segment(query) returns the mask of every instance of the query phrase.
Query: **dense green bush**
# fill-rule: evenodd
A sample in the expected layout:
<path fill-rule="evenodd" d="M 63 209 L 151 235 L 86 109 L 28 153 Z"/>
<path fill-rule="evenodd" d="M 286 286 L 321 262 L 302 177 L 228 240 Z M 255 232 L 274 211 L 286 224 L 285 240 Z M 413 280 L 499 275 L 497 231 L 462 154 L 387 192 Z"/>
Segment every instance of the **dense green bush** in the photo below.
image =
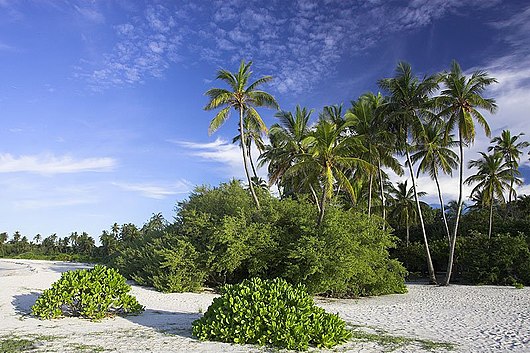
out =
<path fill-rule="evenodd" d="M 288 349 L 305 350 L 311 345 L 329 348 L 345 341 L 351 337 L 351 332 L 345 328 L 345 322 L 336 315 L 329 314 L 315 305 L 312 298 L 301 285 L 293 286 L 281 279 L 268 280 L 264 281 L 258 278 L 254 278 L 235 285 L 225 285 L 221 290 L 222 296 L 215 299 L 202 318 L 196 320 L 193 324 L 193 334 L 203 340 L 215 340 L 224 342 L 249 343 L 274 346 Z"/>
<path fill-rule="evenodd" d="M 512 285 L 519 283 L 530 286 L 530 249 L 525 236 L 521 234 L 514 236 L 507 234 L 494 234 L 490 239 L 485 235 L 472 230 L 469 234 L 457 238 L 455 250 L 455 264 L 453 278 L 471 284 L 483 284 Z M 425 274 L 427 272 L 424 247 L 423 243 L 415 242 L 408 247 L 400 246 L 394 253 L 405 265 L 410 272 L 420 272 Z M 435 240 L 430 243 L 431 253 L 435 268 L 444 270 L 447 263 L 448 244 L 446 240 Z"/>
<path fill-rule="evenodd" d="M 518 283 L 526 285 L 530 285 L 530 251 L 524 236 L 520 235 L 516 236 L 512 236 L 504 234 L 494 236 L 490 239 L 485 235 L 475 232 L 470 236 L 463 239 L 458 267 L 463 279 L 469 283 L 480 284 L 489 284 L 514 285 Z"/>
<path fill-rule="evenodd" d="M 190 242 L 174 233 L 172 226 L 162 229 L 151 227 L 153 220 L 151 220 L 136 237 L 123 242 L 119 246 L 118 254 L 110 263 L 126 276 L 136 281 L 139 285 L 151 286 L 162 292 L 174 292 L 195 291 L 201 288 L 204 280 L 205 272 L 200 266 L 197 252 Z"/>
<path fill-rule="evenodd" d="M 58 281 L 52 284 L 51 288 L 44 291 L 32 308 L 33 315 L 43 319 L 57 318 L 64 315 L 69 316 L 78 316 L 95 320 L 116 314 L 140 313 L 144 309 L 134 297 L 128 294 L 131 288 L 125 283 L 125 278 L 115 270 L 97 264 L 93 269 L 84 269 L 65 272 Z"/>
<path fill-rule="evenodd" d="M 305 200 L 278 199 L 264 192 L 259 193 L 261 208 L 257 210 L 249 193 L 238 182 L 234 181 L 214 188 L 200 186 L 190 195 L 189 199 L 179 204 L 175 223 L 164 226 L 153 226 L 151 221 L 132 239 L 120 242 L 113 264 L 125 275 L 144 285 L 154 286 L 160 291 L 194 291 L 202 285 L 217 286 L 229 283 L 238 283 L 247 278 L 258 277 L 265 279 L 280 277 L 294 284 L 303 283 L 310 292 L 336 296 L 358 296 L 405 292 L 404 280 L 405 270 L 397 261 L 389 259 L 388 249 L 393 246 L 394 239 L 388 231 L 382 231 L 382 220 L 329 205 L 322 225 L 317 225 L 318 212 L 315 205 Z"/>

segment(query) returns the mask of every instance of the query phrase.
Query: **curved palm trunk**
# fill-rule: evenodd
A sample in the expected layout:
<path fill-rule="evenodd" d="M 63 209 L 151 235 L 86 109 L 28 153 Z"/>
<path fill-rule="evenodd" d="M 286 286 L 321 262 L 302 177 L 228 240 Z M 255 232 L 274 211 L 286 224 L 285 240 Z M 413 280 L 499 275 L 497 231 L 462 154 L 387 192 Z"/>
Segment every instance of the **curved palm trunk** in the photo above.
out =
<path fill-rule="evenodd" d="M 423 235 L 427 261 L 430 283 L 433 284 L 437 284 L 437 282 L 435 274 L 427 238 L 423 217 L 419 200 L 417 193 L 416 185 L 416 181 L 410 157 L 408 146 L 405 149 L 406 153 L 407 161 L 412 180 L 412 185 L 414 193 L 415 201 L 419 217 Z"/>
<path fill-rule="evenodd" d="M 247 148 L 248 152 L 248 156 L 250 161 L 250 163 L 253 173 L 253 174 L 257 181 L 258 180 L 258 176 L 253 161 L 251 153 L 251 140 L 249 140 L 249 143 Z"/>
<path fill-rule="evenodd" d="M 449 248 L 451 245 L 451 238 L 448 224 L 445 212 L 445 208 L 443 198 L 438 179 L 436 171 L 436 169 L 432 169 L 434 170 L 434 179 L 436 183 L 441 208 L 442 216 L 446 232 Z M 435 168 L 434 164 L 432 168 Z"/>
<path fill-rule="evenodd" d="M 459 171 L 459 195 L 457 211 L 453 236 L 450 240 L 449 256 L 447 268 L 446 273 L 446 277 L 443 284 L 445 286 L 449 285 L 452 273 L 453 264 L 454 260 L 454 254 L 459 223 L 460 217 L 462 211 L 463 199 L 463 171 L 464 157 L 462 137 L 459 131 L 459 148 L 460 152 Z"/>
<path fill-rule="evenodd" d="M 259 201 L 254 190 L 253 184 L 249 173 L 247 159 L 247 148 L 244 136 L 243 117 L 243 110 L 239 108 L 240 115 L 240 119 L 239 123 L 241 135 L 242 136 L 241 141 L 242 147 L 242 151 L 244 166 L 245 171 L 249 185 L 250 191 L 255 203 L 258 210 L 260 209 L 260 206 Z"/>
<path fill-rule="evenodd" d="M 382 208 L 382 217 L 384 222 L 383 223 L 383 230 L 385 230 L 386 226 L 386 210 L 384 190 L 383 180 L 380 160 L 378 160 L 379 184 L 380 182 L 380 193 Z"/>

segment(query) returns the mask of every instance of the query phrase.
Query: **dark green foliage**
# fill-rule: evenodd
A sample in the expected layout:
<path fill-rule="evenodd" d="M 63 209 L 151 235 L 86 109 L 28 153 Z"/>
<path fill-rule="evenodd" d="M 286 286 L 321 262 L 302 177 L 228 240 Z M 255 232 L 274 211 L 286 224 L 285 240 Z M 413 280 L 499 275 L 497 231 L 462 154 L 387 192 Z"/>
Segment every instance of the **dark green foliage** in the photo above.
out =
<path fill-rule="evenodd" d="M 521 234 L 514 236 L 507 234 L 497 234 L 489 238 L 485 235 L 472 230 L 468 235 L 457 238 L 455 254 L 456 278 L 466 283 L 477 284 L 515 285 L 516 283 L 530 285 L 530 249 L 525 236 Z M 425 256 L 423 244 L 416 242 L 407 247 L 401 246 L 395 251 L 395 255 L 402 261 L 410 272 L 426 273 Z M 441 240 L 431 242 L 433 262 L 441 266 L 447 262 L 447 256 L 448 246 L 446 241 Z"/>
<path fill-rule="evenodd" d="M 177 226 L 180 235 L 190 240 L 199 253 L 203 268 L 208 271 L 207 283 L 211 285 L 239 282 L 246 278 L 257 276 L 264 278 L 282 277 L 292 283 L 304 283 L 311 293 L 324 293 L 335 296 L 379 295 L 406 291 L 403 280 L 405 269 L 396 261 L 390 260 L 387 249 L 393 245 L 393 240 L 389 233 L 382 230 L 381 223 L 374 218 L 370 219 L 365 215 L 330 206 L 321 225 L 317 225 L 318 213 L 314 205 L 304 200 L 277 199 L 265 194 L 260 196 L 261 210 L 256 210 L 248 193 L 236 181 L 213 189 L 199 188 L 191 195 L 189 200 L 180 205 Z"/>
<path fill-rule="evenodd" d="M 464 280 L 470 283 L 483 284 L 491 284 L 512 285 L 519 283 L 526 285 L 530 285 L 530 251 L 527 242 L 523 236 L 498 235 L 494 236 L 490 239 L 485 235 L 478 233 L 474 233 L 470 236 L 466 237 L 461 247 L 460 257 L 458 265 Z"/>
<path fill-rule="evenodd" d="M 237 283 L 252 277 L 271 278 L 281 277 L 292 283 L 304 283 L 311 293 L 322 293 L 335 296 L 355 296 L 400 293 L 406 291 L 403 279 L 406 270 L 396 261 L 389 258 L 387 249 L 393 245 L 393 239 L 388 232 L 383 231 L 381 221 L 350 211 L 344 211 L 331 205 L 321 226 L 317 225 L 318 212 L 314 204 L 304 200 L 278 199 L 258 189 L 261 207 L 257 210 L 250 195 L 236 180 L 215 188 L 199 187 L 190 196 L 188 200 L 179 204 L 175 224 L 156 221 L 156 216 L 140 230 L 128 231 L 132 236 L 125 237 L 122 230 L 117 230 L 114 238 L 118 239 L 117 251 L 112 263 L 125 275 L 143 285 L 153 286 L 159 290 L 168 292 L 197 290 L 203 285 L 218 286 L 227 283 Z"/>
<path fill-rule="evenodd" d="M 196 291 L 201 287 L 204 279 L 204 270 L 198 266 L 198 253 L 189 241 L 175 233 L 174 228 L 169 226 L 153 227 L 155 220 L 151 219 L 140 231 L 132 231 L 130 224 L 121 228 L 122 240 L 117 249 L 117 253 L 112 262 L 113 266 L 117 267 L 124 275 L 135 280 L 140 285 L 152 286 L 161 291 L 168 292 Z M 131 237 L 123 237 L 124 232 L 135 235 Z"/>
<path fill-rule="evenodd" d="M 134 314 L 142 312 L 143 308 L 134 297 L 128 294 L 131 288 L 125 283 L 125 278 L 115 270 L 97 264 L 93 269 L 85 269 L 65 272 L 58 281 L 52 284 L 51 288 L 44 291 L 32 308 L 32 314 L 42 319 L 57 318 L 64 315 L 69 316 L 77 316 L 97 320 L 115 314 Z"/>
<path fill-rule="evenodd" d="M 329 314 L 315 305 L 311 296 L 307 293 L 302 285 L 293 286 L 281 279 L 268 280 L 264 281 L 258 278 L 254 278 L 235 285 L 224 285 L 221 290 L 222 296 L 215 299 L 202 318 L 196 320 L 193 324 L 193 334 L 202 340 L 206 339 L 244 344 L 249 343 L 272 346 L 290 349 L 305 350 L 311 345 L 329 348 L 346 341 L 351 337 L 351 332 L 345 328 L 345 322 L 336 315 Z"/>

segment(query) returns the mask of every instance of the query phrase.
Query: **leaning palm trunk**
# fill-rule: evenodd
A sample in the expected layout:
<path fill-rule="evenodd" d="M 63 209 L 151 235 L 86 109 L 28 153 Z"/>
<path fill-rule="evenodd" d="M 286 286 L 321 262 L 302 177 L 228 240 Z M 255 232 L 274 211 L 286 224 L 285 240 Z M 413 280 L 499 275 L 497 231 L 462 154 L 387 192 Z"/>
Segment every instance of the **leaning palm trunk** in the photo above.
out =
<path fill-rule="evenodd" d="M 416 182 L 408 148 L 408 145 L 405 149 L 406 153 L 407 161 L 412 180 L 414 195 L 419 218 L 422 230 L 427 260 L 427 264 L 428 268 L 430 283 L 435 285 L 437 282 L 435 274 L 429 247 L 423 218 L 416 187 Z"/>
<path fill-rule="evenodd" d="M 453 264 L 456 241 L 457 236 L 460 217 L 462 211 L 463 199 L 463 167 L 464 155 L 462 137 L 459 132 L 459 148 L 460 152 L 459 171 L 459 195 L 457 211 L 454 230 L 453 236 L 450 240 L 449 256 L 447 268 L 446 273 L 446 277 L 443 284 L 445 286 L 449 285 L 452 273 Z"/>
<path fill-rule="evenodd" d="M 315 203 L 317 207 L 319 214 L 321 210 L 321 208 L 320 203 L 317 195 L 316 192 L 311 184 L 312 183 L 309 183 L 309 187 L 312 195 L 315 201 Z"/>
<path fill-rule="evenodd" d="M 450 247 L 451 245 L 451 238 L 448 224 L 445 212 L 445 208 L 442 194 L 437 175 L 434 164 L 433 166 L 434 174 L 434 179 L 436 183 L 439 199 L 441 208 L 442 216 L 446 232 L 448 243 Z"/>
<path fill-rule="evenodd" d="M 251 153 L 251 142 L 249 139 L 249 145 L 247 146 L 248 154 L 249 159 L 250 163 L 253 173 L 254 176 L 257 182 L 258 179 L 258 176 L 253 161 Z"/>
<path fill-rule="evenodd" d="M 240 115 L 240 122 L 239 122 L 242 139 L 241 137 L 243 161 L 245 171 L 249 185 L 250 191 L 255 203 L 257 208 L 260 209 L 260 206 L 259 201 L 254 190 L 253 184 L 250 176 L 248 168 L 247 155 L 247 148 L 244 136 L 243 115 L 243 109 L 241 108 L 239 109 Z"/>
<path fill-rule="evenodd" d="M 383 228 L 384 231 L 386 227 L 386 210 L 384 190 L 383 180 L 380 160 L 378 160 L 378 169 L 379 177 L 380 189 L 380 193 L 382 208 Z"/>

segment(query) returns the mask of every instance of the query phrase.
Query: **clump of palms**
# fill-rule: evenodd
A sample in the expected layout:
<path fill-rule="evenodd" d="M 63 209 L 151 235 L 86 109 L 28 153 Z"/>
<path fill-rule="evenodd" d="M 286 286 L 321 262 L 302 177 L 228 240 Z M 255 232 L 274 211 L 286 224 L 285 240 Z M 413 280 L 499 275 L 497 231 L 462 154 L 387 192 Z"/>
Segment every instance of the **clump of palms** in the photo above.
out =
<path fill-rule="evenodd" d="M 479 199 L 482 206 L 489 206 L 489 210 L 490 214 L 489 219 L 488 237 L 491 238 L 493 218 L 493 207 L 496 200 L 503 202 L 505 201 L 504 195 L 504 191 L 507 190 L 511 193 L 511 186 L 514 181 L 514 176 L 520 175 L 518 171 L 514 171 L 511 167 L 511 163 L 505 161 L 502 153 L 497 151 L 490 155 L 480 151 L 481 158 L 476 160 L 472 160 L 468 163 L 470 168 L 478 168 L 477 173 L 469 177 L 465 181 L 466 184 L 478 183 L 472 190 L 472 195 L 480 195 Z"/>
<path fill-rule="evenodd" d="M 415 202 L 414 188 L 407 185 L 407 179 L 403 182 L 398 182 L 396 187 L 391 184 L 390 188 L 391 204 L 392 208 L 389 216 L 401 224 L 405 223 L 406 231 L 406 236 L 405 243 L 408 248 L 410 240 L 410 224 L 416 224 L 418 219 L 418 214 Z M 422 197 L 427 194 L 424 192 L 417 192 L 418 197 Z"/>
<path fill-rule="evenodd" d="M 232 109 L 236 110 L 239 114 L 239 131 L 242 136 L 245 136 L 245 131 L 244 117 L 247 116 L 249 120 L 258 125 L 262 132 L 266 132 L 267 128 L 261 117 L 255 107 L 266 107 L 275 109 L 279 108 L 278 104 L 273 96 L 266 92 L 256 88 L 272 80 L 272 76 L 264 76 L 251 83 L 250 80 L 252 73 L 250 69 L 252 62 L 241 61 L 238 71 L 235 73 L 222 69 L 218 71 L 216 78 L 227 83 L 230 89 L 218 88 L 209 89 L 206 93 L 210 100 L 204 109 L 206 110 L 221 109 L 210 122 L 209 131 L 210 134 L 216 131 L 228 118 Z M 249 171 L 247 158 L 248 154 L 247 142 L 247 138 L 240 138 L 241 144 L 244 168 L 250 191 L 258 209 L 259 209 L 259 201 L 254 190 Z"/>
<path fill-rule="evenodd" d="M 516 174 L 518 170 L 520 158 L 524 148 L 530 147 L 530 142 L 520 140 L 524 133 L 521 133 L 513 136 L 509 130 L 503 130 L 500 136 L 494 138 L 490 141 L 496 145 L 488 147 L 488 151 L 495 151 L 502 154 L 505 162 L 508 163 L 511 169 L 513 178 L 510 184 L 510 187 L 508 195 L 508 202 L 511 203 L 517 196 L 513 187 L 513 186 L 516 181 Z"/>
<path fill-rule="evenodd" d="M 397 138 L 396 144 L 398 151 L 406 157 L 406 162 L 412 181 L 412 185 L 414 192 L 416 206 L 422 231 L 425 248 L 430 281 L 433 284 L 437 283 L 431 256 L 418 194 L 416 188 L 416 180 L 410 155 L 414 144 L 423 133 L 425 121 L 432 118 L 431 110 L 434 105 L 434 101 L 430 98 L 433 93 L 439 86 L 439 76 L 426 76 L 421 80 L 413 74 L 410 65 L 404 62 L 400 62 L 396 69 L 395 77 L 380 80 L 379 85 L 390 94 L 385 105 L 385 109 L 389 117 L 389 125 Z"/>

